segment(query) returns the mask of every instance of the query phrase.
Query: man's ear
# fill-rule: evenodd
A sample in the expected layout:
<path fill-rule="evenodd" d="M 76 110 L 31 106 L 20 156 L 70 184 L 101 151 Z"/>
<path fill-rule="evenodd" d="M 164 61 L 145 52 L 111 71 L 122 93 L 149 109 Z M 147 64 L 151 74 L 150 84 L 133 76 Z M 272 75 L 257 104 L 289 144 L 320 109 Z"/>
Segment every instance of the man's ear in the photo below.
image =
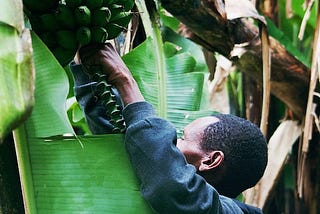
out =
<path fill-rule="evenodd" d="M 201 171 L 206 171 L 217 167 L 220 166 L 224 159 L 224 153 L 221 151 L 216 150 L 218 151 L 213 151 L 209 153 L 206 154 L 201 160 L 201 162 L 198 170 Z"/>

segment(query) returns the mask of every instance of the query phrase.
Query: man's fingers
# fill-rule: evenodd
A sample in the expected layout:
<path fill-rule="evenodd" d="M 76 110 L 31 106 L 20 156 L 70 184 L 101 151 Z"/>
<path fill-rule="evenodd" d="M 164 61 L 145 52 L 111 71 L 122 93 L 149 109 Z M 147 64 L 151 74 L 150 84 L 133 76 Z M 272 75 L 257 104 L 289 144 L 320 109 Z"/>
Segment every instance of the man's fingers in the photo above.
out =
<path fill-rule="evenodd" d="M 112 44 L 108 42 L 109 43 L 105 43 L 104 46 L 104 50 L 113 50 L 114 51 L 115 50 Z"/>
<path fill-rule="evenodd" d="M 111 48 L 112 48 L 114 47 L 110 44 L 112 43 L 95 43 L 91 44 L 81 47 L 79 51 L 81 55 L 82 54 L 85 54 L 83 53 L 90 52 L 88 53 L 101 50 L 107 50 Z"/>
<path fill-rule="evenodd" d="M 112 45 L 111 43 L 104 43 L 106 44 L 98 43 L 95 44 L 91 44 L 83 47 L 78 50 L 80 57 L 82 63 L 90 64 L 95 63 L 93 64 L 98 64 L 100 63 L 99 58 L 103 55 L 102 52 L 114 52 L 115 50 Z"/>
<path fill-rule="evenodd" d="M 102 69 L 100 65 L 84 65 L 84 66 L 86 73 L 91 74 L 89 75 L 93 75 L 97 73 L 100 73 Z"/>
<path fill-rule="evenodd" d="M 97 47 L 90 46 L 86 46 L 81 48 L 80 47 L 79 53 L 81 58 L 84 57 L 92 55 L 98 51 L 100 49 L 95 48 Z"/>

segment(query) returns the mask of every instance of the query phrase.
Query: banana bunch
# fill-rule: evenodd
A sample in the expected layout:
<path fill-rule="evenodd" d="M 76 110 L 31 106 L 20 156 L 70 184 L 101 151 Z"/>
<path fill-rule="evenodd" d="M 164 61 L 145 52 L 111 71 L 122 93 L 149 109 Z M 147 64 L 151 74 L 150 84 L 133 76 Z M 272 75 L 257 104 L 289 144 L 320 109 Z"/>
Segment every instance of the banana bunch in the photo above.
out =
<path fill-rule="evenodd" d="M 105 81 L 106 77 L 105 75 L 98 72 L 94 74 L 93 79 L 94 79 L 98 82 L 97 84 L 96 91 L 98 96 L 102 101 L 102 103 L 106 110 L 106 116 L 107 114 L 110 118 L 110 122 L 114 127 L 112 131 L 114 133 L 121 133 L 125 132 L 126 127 L 124 119 L 121 113 L 121 111 L 120 106 L 116 104 L 116 100 L 115 96 L 112 92 L 112 86 Z"/>
<path fill-rule="evenodd" d="M 66 66 L 74 57 L 78 48 L 93 43 L 103 43 L 107 40 L 116 38 L 121 32 L 125 30 L 132 17 L 131 9 L 134 7 L 134 0 L 23 0 L 24 10 L 30 22 L 32 28 L 47 46 L 62 66 Z M 99 70 L 87 71 L 94 80 L 97 81 L 97 91 L 98 95 L 106 109 L 106 114 L 111 118 L 110 122 L 115 126 L 113 133 L 125 132 L 125 125 L 121 113 L 120 107 L 116 103 L 115 96 L 112 92 L 111 87 L 106 80 L 106 76 Z"/>
<path fill-rule="evenodd" d="M 52 52 L 62 66 L 67 65 L 73 58 L 78 48 L 93 43 L 103 43 L 107 40 L 116 38 L 121 32 L 125 30 L 132 17 L 131 9 L 134 7 L 134 0 L 23 0 L 26 15 L 29 19 L 32 28 Z"/>

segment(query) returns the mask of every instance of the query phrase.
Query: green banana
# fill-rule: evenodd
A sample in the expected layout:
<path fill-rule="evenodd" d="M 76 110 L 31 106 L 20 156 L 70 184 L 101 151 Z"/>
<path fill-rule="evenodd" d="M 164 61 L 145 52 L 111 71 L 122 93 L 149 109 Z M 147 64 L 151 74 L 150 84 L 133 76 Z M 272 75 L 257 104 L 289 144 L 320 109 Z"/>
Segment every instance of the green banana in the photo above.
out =
<path fill-rule="evenodd" d="M 51 51 L 55 57 L 63 67 L 64 67 L 69 64 L 74 57 L 76 52 L 69 49 L 65 49 L 61 47 L 55 47 L 57 48 L 53 48 Z"/>
<path fill-rule="evenodd" d="M 42 25 L 44 30 L 46 31 L 53 32 L 57 30 L 58 30 L 59 26 L 59 25 L 54 14 L 52 13 L 46 13 L 41 15 L 40 14 L 41 25 Z"/>
<path fill-rule="evenodd" d="M 108 33 L 106 29 L 102 27 L 97 26 L 93 26 L 92 28 L 91 26 L 91 34 L 92 42 L 95 43 L 103 43 L 107 40 L 108 36 Z"/>
<path fill-rule="evenodd" d="M 28 0 L 23 0 L 23 3 L 24 5 L 31 13 L 36 14 L 41 14 L 49 11 L 52 9 L 56 8 L 59 2 L 59 0 L 48 0 L 44 1 Z"/>
<path fill-rule="evenodd" d="M 119 4 L 123 6 L 125 11 L 127 11 L 127 12 L 132 9 L 135 3 L 134 0 L 116 0 L 112 3 L 117 4 Z"/>
<path fill-rule="evenodd" d="M 116 104 L 116 102 L 114 98 L 115 98 L 113 94 L 111 94 L 111 92 L 108 86 L 110 85 L 107 86 L 101 90 L 100 95 L 102 102 L 102 103 L 106 108 L 108 111 L 109 113 L 109 109 L 114 108 L 114 107 Z M 101 81 L 104 82 L 106 81 Z M 101 83 L 100 81 L 99 83 Z"/>
<path fill-rule="evenodd" d="M 108 40 L 116 38 L 122 31 L 127 30 L 126 28 L 132 17 L 132 12 L 120 12 L 111 18 L 110 21 L 107 26 L 106 29 L 108 29 Z"/>
<path fill-rule="evenodd" d="M 117 24 L 124 27 L 128 27 L 127 26 L 130 21 L 132 17 L 133 12 L 121 12 L 115 15 L 116 16 L 111 17 L 110 22 Z"/>
<path fill-rule="evenodd" d="M 111 119 L 110 118 L 110 123 L 115 126 L 114 130 L 111 132 L 115 133 L 119 133 L 124 132 L 126 128 L 124 119 L 123 118 L 120 110 L 120 106 L 116 104 L 116 98 L 112 91 L 111 86 L 111 85 L 107 83 L 106 79 L 107 77 L 99 71 L 89 71 L 89 73 L 94 73 L 92 77 L 93 79 L 97 81 L 97 84 L 96 88 L 98 95 L 101 99 L 102 103 L 106 110 L 106 115 L 108 115 Z"/>
<path fill-rule="evenodd" d="M 83 0 L 83 5 L 85 5 L 91 10 L 96 9 L 101 7 L 103 3 L 103 0 Z"/>
<path fill-rule="evenodd" d="M 108 7 L 102 7 L 98 9 L 97 9 L 92 12 L 91 23 L 93 26 L 97 26 L 106 27 L 111 17 L 111 12 Z"/>
<path fill-rule="evenodd" d="M 83 0 L 65 0 L 65 3 L 68 7 L 75 8 L 81 5 L 82 1 Z"/>
<path fill-rule="evenodd" d="M 45 43 L 48 48 L 52 48 L 57 46 L 57 41 L 54 33 L 48 32 L 43 32 L 45 33 L 40 33 L 39 35 L 40 39 L 44 42 L 42 43 Z"/>
<path fill-rule="evenodd" d="M 103 6 L 110 6 L 113 2 L 115 0 L 103 0 Z"/>
<path fill-rule="evenodd" d="M 75 27 L 75 20 L 73 11 L 71 8 L 64 4 L 59 4 L 59 5 L 55 12 L 56 18 L 58 22 L 63 28 L 70 29 L 74 29 Z"/>
<path fill-rule="evenodd" d="M 117 117 L 120 113 L 120 111 L 117 106 L 119 105 L 115 105 L 110 109 L 108 109 L 111 116 L 113 117 Z"/>
<path fill-rule="evenodd" d="M 110 98 L 109 98 L 105 101 L 103 103 L 106 107 L 107 109 L 111 109 L 116 103 L 115 99 L 112 99 L 114 98 L 110 96 Z M 104 94 L 102 94 L 101 96 L 102 98 Z M 111 93 L 110 90 L 109 93 Z"/>
<path fill-rule="evenodd" d="M 61 30 L 56 32 L 56 36 L 59 47 L 60 46 L 66 49 L 72 50 L 76 50 L 78 47 L 78 42 L 76 38 L 76 33 L 74 31 L 68 30 Z"/>
<path fill-rule="evenodd" d="M 111 12 L 111 16 L 110 20 L 113 16 L 114 17 L 121 12 L 125 12 L 124 9 L 125 8 L 121 5 L 117 4 L 111 4 L 113 5 L 109 5 L 108 8 L 109 8 Z"/>
<path fill-rule="evenodd" d="M 114 23 L 109 23 L 106 28 L 107 30 L 108 28 L 108 35 L 107 39 L 110 40 L 115 38 L 120 35 L 121 32 L 125 30 L 125 28 L 124 27 Z"/>
<path fill-rule="evenodd" d="M 90 9 L 86 6 L 80 6 L 76 8 L 75 9 L 74 13 L 76 24 L 79 26 L 89 26 L 91 23 L 91 13 Z"/>
<path fill-rule="evenodd" d="M 115 121 L 116 125 L 119 126 L 123 126 L 125 121 L 123 120 L 125 119 L 120 118 L 116 120 Z M 119 115 L 121 118 L 121 111 Z"/>
<path fill-rule="evenodd" d="M 29 21 L 31 25 L 32 30 L 36 32 L 44 32 L 45 30 L 41 20 L 39 16 L 36 16 L 31 14 L 28 18 L 29 18 Z"/>
<path fill-rule="evenodd" d="M 123 132 L 125 129 L 124 119 L 123 118 L 120 110 L 119 105 L 115 104 L 110 108 L 106 108 L 107 110 L 107 114 L 110 115 L 111 118 L 110 123 L 114 125 L 117 129 L 120 129 L 117 131 Z"/>
<path fill-rule="evenodd" d="M 91 41 L 91 31 L 88 27 L 82 26 L 84 27 L 81 27 L 77 30 L 76 35 L 77 41 L 79 42 L 80 46 L 84 46 L 90 43 Z"/>

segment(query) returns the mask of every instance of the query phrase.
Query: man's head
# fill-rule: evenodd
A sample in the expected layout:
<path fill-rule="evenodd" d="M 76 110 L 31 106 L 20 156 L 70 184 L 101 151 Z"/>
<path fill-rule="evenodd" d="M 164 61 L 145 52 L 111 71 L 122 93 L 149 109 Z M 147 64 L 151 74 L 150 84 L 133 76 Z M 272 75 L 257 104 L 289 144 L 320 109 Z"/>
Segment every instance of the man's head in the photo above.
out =
<path fill-rule="evenodd" d="M 185 127 L 182 138 L 178 139 L 177 146 L 185 156 L 188 162 L 196 167 L 199 174 L 217 189 L 219 193 L 231 197 L 235 197 L 245 190 L 255 185 L 262 176 L 264 172 L 267 162 L 267 145 L 264 137 L 257 126 L 246 120 L 229 114 L 216 114 L 216 115 L 197 119 Z"/>

